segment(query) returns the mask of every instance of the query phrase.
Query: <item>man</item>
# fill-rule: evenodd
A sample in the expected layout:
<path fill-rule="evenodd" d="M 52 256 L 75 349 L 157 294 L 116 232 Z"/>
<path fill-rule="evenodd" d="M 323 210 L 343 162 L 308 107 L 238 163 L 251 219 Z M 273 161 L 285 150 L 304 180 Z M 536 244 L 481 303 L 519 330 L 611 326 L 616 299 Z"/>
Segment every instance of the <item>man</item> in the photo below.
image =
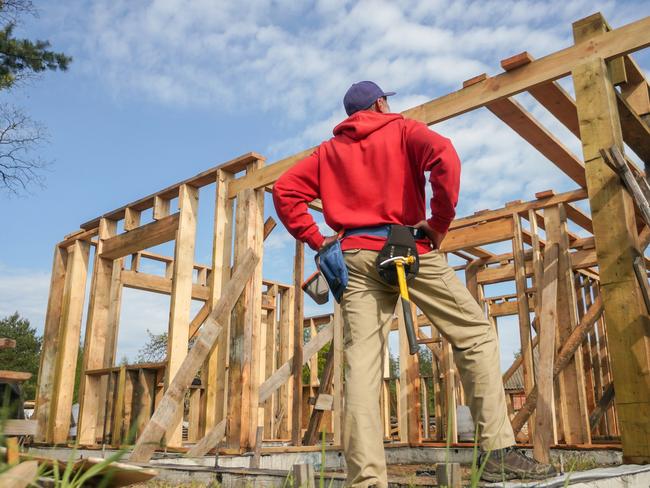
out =
<path fill-rule="evenodd" d="M 390 112 L 387 97 L 395 93 L 385 93 L 374 82 L 362 81 L 351 86 L 344 98 L 344 106 L 349 117 L 333 129 L 334 137 L 323 143 L 308 157 L 300 161 L 277 180 L 273 193 L 277 214 L 291 234 L 315 250 L 322 249 L 337 240 L 338 236 L 324 237 L 308 212 L 307 203 L 320 197 L 326 223 L 342 236 L 341 246 L 349 273 L 349 283 L 341 298 L 341 308 L 344 321 L 345 393 L 343 444 L 348 470 L 348 485 L 355 487 L 387 487 L 387 480 L 379 399 L 385 347 L 399 291 L 381 278 L 375 264 L 378 253 L 385 244 L 390 224 L 413 226 L 427 237 L 416 241 L 419 258 L 419 273 L 409 283 L 409 293 L 412 300 L 451 343 L 474 420 L 478 426 L 483 459 L 488 456 L 483 478 L 496 481 L 518 477 L 541 478 L 555 473 L 551 466 L 538 464 L 510 447 L 515 441 L 507 414 L 500 367 L 497 336 L 479 306 L 449 266 L 438 249 L 455 215 L 460 179 L 460 162 L 451 142 L 420 123 Z M 425 172 L 430 172 L 429 181 L 432 187 L 431 217 L 425 220 Z"/>

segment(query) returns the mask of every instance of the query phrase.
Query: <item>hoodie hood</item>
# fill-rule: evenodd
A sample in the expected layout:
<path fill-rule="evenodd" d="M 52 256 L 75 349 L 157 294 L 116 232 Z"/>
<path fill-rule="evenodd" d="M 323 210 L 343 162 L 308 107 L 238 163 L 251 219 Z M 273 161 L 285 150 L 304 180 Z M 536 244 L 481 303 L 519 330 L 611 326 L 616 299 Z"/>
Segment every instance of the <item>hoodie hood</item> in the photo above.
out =
<path fill-rule="evenodd" d="M 360 140 L 365 138 L 370 134 L 383 127 L 387 124 L 395 120 L 403 119 L 402 114 L 390 113 L 382 113 L 369 110 L 362 110 L 353 114 L 335 127 L 333 131 L 334 136 L 344 135 L 354 140 Z"/>

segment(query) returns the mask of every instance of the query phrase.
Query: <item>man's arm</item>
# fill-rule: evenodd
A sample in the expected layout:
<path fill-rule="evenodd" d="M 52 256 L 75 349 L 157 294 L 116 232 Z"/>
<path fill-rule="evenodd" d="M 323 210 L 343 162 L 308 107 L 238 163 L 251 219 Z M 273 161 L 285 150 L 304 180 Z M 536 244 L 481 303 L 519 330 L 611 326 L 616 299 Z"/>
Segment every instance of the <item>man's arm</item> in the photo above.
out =
<path fill-rule="evenodd" d="M 460 162 L 457 154 L 450 140 L 433 131 L 429 130 L 425 125 L 414 121 L 409 121 L 410 129 L 407 135 L 407 145 L 411 161 L 419 165 L 421 172 L 430 171 L 430 181 L 433 193 L 430 203 L 432 216 L 425 222 L 439 235 L 444 236 L 455 216 L 455 210 L 458 200 L 460 181 Z"/>
<path fill-rule="evenodd" d="M 307 204 L 320 196 L 319 181 L 318 149 L 314 153 L 299 162 L 283 174 L 275 183 L 273 189 L 273 199 L 277 215 L 293 237 L 308 244 L 312 249 L 317 250 L 323 245 L 324 238 L 309 211 Z"/>

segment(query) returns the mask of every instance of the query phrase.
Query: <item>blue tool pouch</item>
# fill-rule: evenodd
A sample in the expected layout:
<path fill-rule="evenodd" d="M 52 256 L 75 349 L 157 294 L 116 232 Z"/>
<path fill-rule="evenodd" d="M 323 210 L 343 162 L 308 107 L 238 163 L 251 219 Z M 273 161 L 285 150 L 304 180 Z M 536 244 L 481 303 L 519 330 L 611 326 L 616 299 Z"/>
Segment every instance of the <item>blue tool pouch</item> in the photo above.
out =
<path fill-rule="evenodd" d="M 336 301 L 340 303 L 341 298 L 348 284 L 348 270 L 346 265 L 340 243 L 337 239 L 335 242 L 320 250 L 315 257 L 316 264 L 328 283 L 330 290 Z"/>

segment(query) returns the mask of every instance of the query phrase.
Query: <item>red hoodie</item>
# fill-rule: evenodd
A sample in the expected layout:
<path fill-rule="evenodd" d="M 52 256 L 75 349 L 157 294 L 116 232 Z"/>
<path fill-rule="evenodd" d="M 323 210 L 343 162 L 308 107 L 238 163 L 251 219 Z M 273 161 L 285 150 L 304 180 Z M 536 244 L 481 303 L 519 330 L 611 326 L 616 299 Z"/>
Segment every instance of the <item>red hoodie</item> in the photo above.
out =
<path fill-rule="evenodd" d="M 399 114 L 387 114 L 366 110 L 355 113 L 333 129 L 334 137 L 320 145 L 311 155 L 297 163 L 280 177 L 273 186 L 273 197 L 277 214 L 290 233 L 297 239 L 308 243 L 312 249 L 318 250 L 324 239 L 308 210 L 307 203 L 321 198 L 325 222 L 335 231 L 387 224 L 414 225 L 425 218 L 425 171 L 430 171 L 429 180 L 433 190 L 431 205 L 432 217 L 427 221 L 435 230 L 445 233 L 454 217 L 459 192 L 460 164 L 457 154 L 450 141 L 419 122 L 404 118 Z M 342 250 L 357 248 L 380 251 L 386 239 L 373 236 L 355 235 L 342 240 Z M 418 252 L 424 253 L 430 250 L 428 241 L 418 241 Z"/>

